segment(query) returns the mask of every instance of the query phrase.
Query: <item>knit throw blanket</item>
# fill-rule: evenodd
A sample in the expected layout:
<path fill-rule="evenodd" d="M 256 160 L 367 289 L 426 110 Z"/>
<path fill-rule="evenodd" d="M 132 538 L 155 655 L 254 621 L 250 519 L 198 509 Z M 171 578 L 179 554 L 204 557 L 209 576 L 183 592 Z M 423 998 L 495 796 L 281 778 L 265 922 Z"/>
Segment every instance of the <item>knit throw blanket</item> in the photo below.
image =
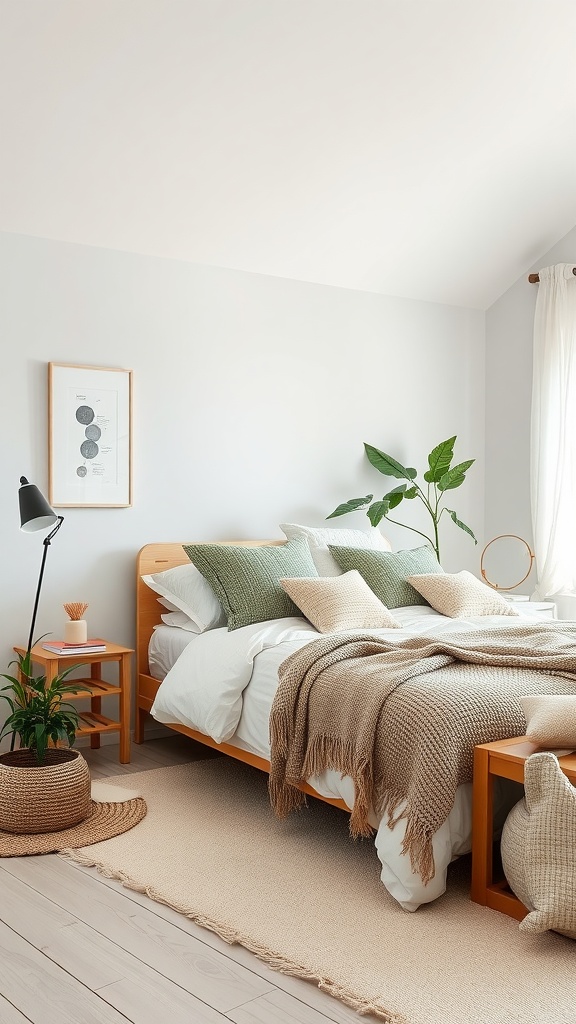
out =
<path fill-rule="evenodd" d="M 408 819 L 402 852 L 410 855 L 412 868 L 427 883 L 435 873 L 431 839 L 450 813 L 458 786 L 472 779 L 474 745 L 524 734 L 526 726 L 519 695 L 576 693 L 576 626 L 562 621 L 491 626 L 465 633 L 444 634 L 435 639 L 418 635 L 396 643 L 371 634 L 347 633 L 326 635 L 310 643 L 286 659 L 279 668 L 279 684 L 270 715 L 271 759 L 269 789 L 272 806 L 281 818 L 306 801 L 297 785 L 329 768 L 351 777 L 355 785 L 355 801 L 349 822 L 353 837 L 371 834 L 369 816 L 372 808 L 380 820 L 387 811 L 390 829 L 402 818 Z"/>

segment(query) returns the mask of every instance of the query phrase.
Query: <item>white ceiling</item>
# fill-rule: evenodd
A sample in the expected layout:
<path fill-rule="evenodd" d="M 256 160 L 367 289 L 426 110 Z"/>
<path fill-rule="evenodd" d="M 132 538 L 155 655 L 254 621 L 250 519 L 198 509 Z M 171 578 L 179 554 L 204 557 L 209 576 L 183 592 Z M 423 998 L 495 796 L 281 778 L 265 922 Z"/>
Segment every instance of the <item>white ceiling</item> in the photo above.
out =
<path fill-rule="evenodd" d="M 358 289 L 485 308 L 576 223 L 576 3 L 567 0 L 0 0 L 0 229 Z"/>

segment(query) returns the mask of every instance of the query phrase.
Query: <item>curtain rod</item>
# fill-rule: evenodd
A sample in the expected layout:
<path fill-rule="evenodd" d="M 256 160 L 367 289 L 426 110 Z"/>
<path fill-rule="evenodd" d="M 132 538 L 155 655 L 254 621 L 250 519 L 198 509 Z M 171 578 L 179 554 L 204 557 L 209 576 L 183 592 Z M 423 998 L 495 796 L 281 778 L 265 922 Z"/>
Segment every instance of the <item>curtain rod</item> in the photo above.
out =
<path fill-rule="evenodd" d="M 531 283 L 539 283 L 540 278 L 538 273 L 532 273 L 528 275 L 528 281 Z M 576 274 L 576 267 L 574 267 L 572 272 L 575 276 Z"/>

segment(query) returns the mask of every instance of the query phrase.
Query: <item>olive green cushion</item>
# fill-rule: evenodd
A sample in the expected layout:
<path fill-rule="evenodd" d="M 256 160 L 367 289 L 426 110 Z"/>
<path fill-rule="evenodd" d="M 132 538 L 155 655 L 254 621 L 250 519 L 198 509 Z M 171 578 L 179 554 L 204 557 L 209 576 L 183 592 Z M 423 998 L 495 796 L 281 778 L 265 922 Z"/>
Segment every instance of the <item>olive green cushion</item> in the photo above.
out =
<path fill-rule="evenodd" d="M 280 585 L 279 579 L 289 577 L 317 577 L 317 572 L 305 539 L 297 539 L 280 545 L 244 546 L 209 544 L 182 545 L 191 561 L 205 578 L 222 604 L 226 615 L 229 631 L 253 623 L 290 616 L 300 616 L 301 612 Z"/>
<path fill-rule="evenodd" d="M 395 552 L 378 551 L 329 545 L 330 552 L 344 571 L 358 570 L 372 590 L 384 605 L 389 608 L 428 604 L 424 597 L 406 581 L 408 576 L 420 574 L 439 573 L 443 571 L 432 548 L 426 545 L 413 549 L 408 549 Z"/>

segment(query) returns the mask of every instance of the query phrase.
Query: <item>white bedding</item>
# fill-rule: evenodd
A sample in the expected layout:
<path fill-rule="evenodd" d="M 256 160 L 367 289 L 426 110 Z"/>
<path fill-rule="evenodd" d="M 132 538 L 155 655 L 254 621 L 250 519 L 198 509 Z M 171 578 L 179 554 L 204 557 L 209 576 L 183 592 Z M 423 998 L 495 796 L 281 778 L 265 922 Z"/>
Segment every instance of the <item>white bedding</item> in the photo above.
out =
<path fill-rule="evenodd" d="M 270 709 L 277 685 L 279 664 L 291 653 L 317 637 L 318 633 L 305 619 L 292 617 L 244 627 L 230 632 L 223 627 L 198 635 L 174 636 L 185 631 L 162 625 L 154 631 L 150 646 L 151 671 L 159 677 L 170 666 L 158 692 L 151 712 L 157 721 L 168 724 L 177 722 L 208 735 L 217 742 L 228 742 L 268 759 L 270 754 L 268 725 Z M 447 864 L 455 857 L 470 850 L 471 820 L 471 784 L 465 784 L 458 789 L 454 806 L 447 820 L 434 836 L 433 845 L 436 870 L 434 878 L 425 887 L 418 875 L 412 872 L 409 859 L 400 852 L 406 823 L 401 821 L 390 831 L 385 821 L 372 820 L 376 830 L 375 845 L 382 865 L 381 878 L 388 891 L 406 910 L 414 911 L 422 903 L 430 902 L 445 892 Z M 499 616 L 453 620 L 440 615 L 428 606 L 394 609 L 394 616 L 403 624 L 401 629 L 372 631 L 394 640 L 400 640 L 409 635 L 462 631 L 500 621 Z M 352 780 L 332 770 L 308 781 L 321 795 L 342 799 L 352 808 L 354 796 Z M 495 788 L 496 809 L 504 817 L 512 798 Z"/>
<path fill-rule="evenodd" d="M 148 652 L 150 674 L 159 681 L 163 681 L 186 646 L 199 635 L 180 628 L 164 625 L 157 625 L 150 640 Z"/>

